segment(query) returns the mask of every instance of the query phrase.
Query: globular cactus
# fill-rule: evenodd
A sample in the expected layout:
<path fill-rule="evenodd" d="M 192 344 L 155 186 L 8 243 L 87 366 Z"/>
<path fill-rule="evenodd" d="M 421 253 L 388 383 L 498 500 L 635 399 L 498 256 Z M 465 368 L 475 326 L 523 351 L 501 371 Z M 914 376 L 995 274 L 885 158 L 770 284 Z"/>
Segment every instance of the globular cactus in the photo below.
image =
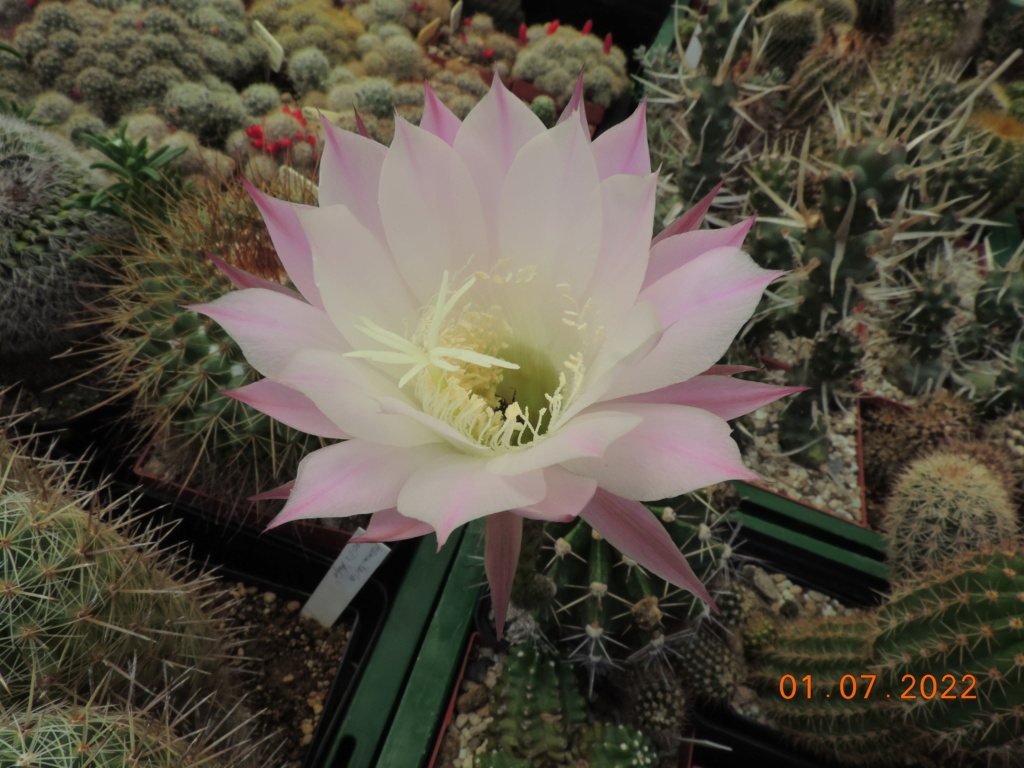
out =
<path fill-rule="evenodd" d="M 257 377 L 234 342 L 214 322 L 183 308 L 183 304 L 208 302 L 231 288 L 230 281 L 203 252 L 208 249 L 230 264 L 276 282 L 287 279 L 255 204 L 237 184 L 229 189 L 198 193 L 183 200 L 165 222 L 155 222 L 146 238 L 118 261 L 119 282 L 112 291 L 111 304 L 100 307 L 95 320 L 106 329 L 98 366 L 111 391 L 133 396 L 133 412 L 144 440 L 159 436 L 164 459 L 173 464 L 179 480 L 203 488 L 218 498 L 236 500 L 280 484 L 292 476 L 300 458 L 321 445 L 320 439 L 291 429 L 235 399 L 219 394 L 254 381 Z M 294 191 L 278 185 L 278 194 L 293 195 Z"/>
<path fill-rule="evenodd" d="M 556 22 L 548 25 L 535 25 L 526 30 L 528 44 L 519 52 L 512 70 L 513 77 L 533 83 L 538 89 L 548 94 L 560 105 L 564 105 L 571 95 L 581 71 L 584 77 L 584 98 L 599 106 L 606 107 L 625 90 L 628 84 L 626 69 L 626 57 L 619 48 L 602 43 L 599 38 Z"/>
<path fill-rule="evenodd" d="M 194 133 L 202 143 L 219 146 L 231 132 L 242 127 L 246 119 L 246 108 L 238 94 L 229 88 L 212 88 L 200 83 L 188 82 L 171 87 L 164 97 L 162 104 L 163 113 L 172 125 Z"/>
<path fill-rule="evenodd" d="M 213 768 L 227 765 L 218 754 L 217 746 L 197 742 L 197 734 L 177 734 L 167 723 L 133 710 L 111 706 L 58 703 L 21 711 L 0 709 L 0 766 L 88 766 L 92 768 L 119 768 L 139 765 L 148 768 L 178 768 L 183 765 L 200 764 Z"/>
<path fill-rule="evenodd" d="M 808 0 L 788 0 L 776 8 L 764 18 L 761 24 L 765 39 L 761 55 L 766 66 L 770 69 L 778 67 L 788 79 L 793 74 L 802 59 L 813 46 L 818 43 L 823 33 L 821 11 L 816 5 Z"/>
<path fill-rule="evenodd" d="M 359 52 L 356 47 L 356 40 L 367 31 L 365 27 L 347 8 L 337 8 L 328 0 L 259 0 L 251 6 L 250 16 L 261 23 L 275 38 L 288 56 L 305 47 L 314 46 L 326 54 L 332 65 L 344 64 L 358 58 Z"/>
<path fill-rule="evenodd" d="M 926 392 L 935 390 L 946 375 L 944 353 L 950 345 L 950 322 L 955 318 L 960 299 L 957 285 L 953 282 L 930 281 L 925 283 L 915 290 L 906 303 L 910 311 L 901 312 L 897 320 L 890 325 L 890 333 L 900 345 L 890 361 L 888 369 L 891 377 L 896 379 L 906 392 Z"/>
<path fill-rule="evenodd" d="M 0 676 L 7 695 L 17 700 L 51 684 L 71 690 L 89 691 L 110 668 L 133 671 L 133 681 L 142 688 L 159 689 L 165 677 L 188 671 L 177 686 L 183 694 L 196 694 L 214 679 L 230 649 L 229 639 L 218 629 L 219 615 L 210 608 L 217 596 L 210 577 L 191 577 L 161 549 L 155 534 L 132 532 L 136 521 L 101 502 L 97 491 L 78 491 L 73 484 L 74 467 L 58 462 L 32 459 L 25 446 L 4 435 L 0 442 L 0 582 L 5 586 L 0 595 Z"/>
<path fill-rule="evenodd" d="M 665 643 L 667 629 L 677 628 L 705 616 L 708 610 L 703 601 L 688 592 L 683 592 L 652 575 L 620 554 L 584 521 L 546 526 L 553 552 L 542 552 L 544 578 L 551 584 L 552 604 L 541 620 L 554 619 L 570 649 L 570 657 L 587 667 L 592 682 L 597 670 L 613 668 L 616 658 L 635 653 L 639 656 L 662 657 L 667 651 Z M 695 493 L 679 508 L 665 507 L 657 514 L 702 583 L 714 585 L 726 580 L 733 554 L 730 546 L 714 535 L 715 512 Z"/>
<path fill-rule="evenodd" d="M 104 8 L 87 2 L 48 5 L 18 29 L 17 38 L 26 41 L 25 53 L 28 67 L 44 83 L 71 98 L 82 101 L 109 124 L 132 112 L 157 105 L 173 84 L 210 78 L 233 83 L 250 82 L 266 61 L 266 54 L 246 30 L 245 9 L 241 2 L 223 2 L 214 7 L 139 7 Z"/>
<path fill-rule="evenodd" d="M 628 681 L 625 687 L 625 699 L 630 721 L 635 727 L 662 747 L 671 747 L 677 745 L 683 735 L 688 715 L 688 705 L 686 691 L 672 668 L 666 665 L 654 665 L 647 668 L 632 669 L 627 673 Z"/>
<path fill-rule="evenodd" d="M 326 54 L 315 46 L 309 46 L 293 52 L 288 60 L 287 72 L 295 87 L 297 95 L 303 95 L 322 86 L 328 77 L 331 66 Z"/>
<path fill-rule="evenodd" d="M 742 654 L 738 652 L 735 644 L 706 627 L 701 626 L 695 631 L 682 634 L 669 639 L 685 689 L 693 693 L 699 700 L 727 704 L 737 688 L 747 675 Z"/>
<path fill-rule="evenodd" d="M 941 55 L 947 59 L 966 60 L 977 46 L 989 5 L 988 0 L 898 0 L 895 4 L 895 34 L 883 50 L 878 64 L 879 76 L 890 81 L 901 77 L 916 78 L 935 56 Z"/>
<path fill-rule="evenodd" d="M 803 58 L 788 82 L 789 88 L 786 97 L 785 123 L 790 127 L 801 127 L 818 117 L 825 108 L 827 97 L 833 104 L 853 93 L 866 82 L 870 82 L 872 40 L 855 28 L 840 26 L 826 30 L 820 42 Z"/>
<path fill-rule="evenodd" d="M 118 231 L 111 217 L 89 210 L 65 210 L 63 206 L 76 192 L 92 189 L 91 178 L 76 150 L 23 119 L 0 115 L 0 257 L 0 365 L 6 377 L 33 377 L 47 384 L 61 374 L 50 371 L 49 357 L 83 336 L 83 331 L 72 332 L 66 327 L 83 309 L 83 303 L 94 294 L 85 284 L 96 280 L 95 274 L 79 256 L 86 248 L 94 247 L 99 240 Z"/>
<path fill-rule="evenodd" d="M 942 451 L 917 459 L 908 466 L 897 481 L 886 506 L 885 527 L 889 558 L 894 578 L 905 578 L 924 568 L 936 566 L 960 552 L 996 543 L 1014 534 L 1017 524 L 1016 513 L 1006 486 L 992 470 L 968 455 Z"/>

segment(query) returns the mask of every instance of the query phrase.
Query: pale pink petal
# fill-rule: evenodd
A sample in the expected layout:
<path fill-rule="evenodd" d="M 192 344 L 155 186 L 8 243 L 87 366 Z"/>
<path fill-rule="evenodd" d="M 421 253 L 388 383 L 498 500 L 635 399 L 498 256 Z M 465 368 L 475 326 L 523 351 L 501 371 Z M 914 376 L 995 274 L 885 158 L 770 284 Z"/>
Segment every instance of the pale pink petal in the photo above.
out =
<path fill-rule="evenodd" d="M 397 541 L 423 536 L 433 532 L 433 528 L 427 524 L 420 521 L 405 517 L 392 508 L 378 511 L 372 515 L 365 533 L 360 536 L 350 539 L 351 543 L 371 543 Z"/>
<path fill-rule="evenodd" d="M 417 324 L 419 305 L 404 282 L 390 253 L 346 206 L 338 205 L 304 211 L 299 217 L 312 249 L 315 276 L 326 313 L 355 350 L 379 348 L 379 344 L 356 327 L 363 316 L 386 329 L 403 335 Z"/>
<path fill-rule="evenodd" d="M 619 174 L 601 182 L 603 224 L 599 255 L 590 284 L 584 295 L 588 296 L 599 315 L 597 322 L 606 326 L 614 325 L 625 311 L 635 303 L 646 273 L 650 247 L 650 235 L 654 212 L 657 175 L 635 176 Z"/>
<path fill-rule="evenodd" d="M 618 387 L 620 382 L 636 364 L 650 354 L 659 342 L 662 332 L 654 307 L 648 302 L 640 302 L 631 307 L 618 323 L 606 328 L 606 337 L 598 353 L 592 362 L 588 361 L 584 389 L 561 415 L 558 426 L 566 423 L 584 409 L 604 398 L 611 387 Z"/>
<path fill-rule="evenodd" d="M 638 500 L 653 500 L 670 498 L 723 481 L 736 479 L 747 480 L 757 479 L 756 475 L 744 467 L 737 445 L 731 438 L 729 425 L 721 418 L 701 409 L 675 405 L 617 403 L 614 408 L 643 417 L 642 423 L 610 446 L 601 458 L 574 459 L 563 463 L 567 470 L 595 478 L 601 487 L 623 497 Z"/>
<path fill-rule="evenodd" d="M 561 124 L 573 117 L 577 118 L 585 134 L 589 137 L 590 133 L 590 128 L 585 113 L 583 94 L 583 71 L 581 70 L 571 98 L 557 120 L 557 124 Z"/>
<path fill-rule="evenodd" d="M 719 248 L 729 247 L 740 248 L 755 219 L 751 218 L 727 228 L 698 230 L 680 234 L 662 241 L 651 247 L 649 264 L 643 282 L 645 288 L 708 251 Z"/>
<path fill-rule="evenodd" d="M 549 285 L 567 283 L 578 296 L 591 279 L 602 236 L 602 196 L 589 140 L 576 123 L 569 121 L 539 135 L 522 148 L 509 170 L 501 193 L 498 229 L 502 257 L 510 259 L 512 269 L 528 265 L 537 266 L 539 281 Z"/>
<path fill-rule="evenodd" d="M 406 401 L 406 396 L 398 388 L 396 382 L 363 361 L 338 354 L 300 350 L 294 354 L 289 363 L 276 378 L 284 384 L 302 392 L 340 429 L 358 438 L 399 447 L 406 447 L 441 441 L 439 435 L 404 415 L 383 413 L 379 400 L 388 397 Z"/>
<path fill-rule="evenodd" d="M 515 513 L 527 518 L 556 522 L 569 522 L 579 513 L 592 497 L 597 487 L 597 482 L 592 478 L 574 474 L 560 467 L 549 467 L 543 471 L 547 487 L 544 499 L 540 502 L 527 507 L 514 510 Z"/>
<path fill-rule="evenodd" d="M 517 154 L 530 140 L 544 132 L 545 128 L 537 116 L 520 100 L 512 95 L 495 73 L 492 87 L 465 119 L 458 131 L 453 146 L 465 163 L 475 181 L 482 207 L 492 253 L 497 253 L 499 202 L 504 180 Z"/>
<path fill-rule="evenodd" d="M 423 113 L 420 123 L 420 127 L 440 138 L 450 145 L 454 144 L 461 122 L 449 108 L 440 101 L 428 82 L 424 82 L 425 98 Z"/>
<path fill-rule="evenodd" d="M 311 207 L 273 198 L 264 194 L 247 182 L 243 181 L 247 190 L 259 209 L 269 232 L 277 254 L 285 270 L 293 283 L 305 299 L 314 306 L 322 306 L 313 276 L 312 259 L 308 242 L 297 217 L 298 211 Z"/>
<path fill-rule="evenodd" d="M 617 550 L 654 574 L 678 587 L 688 590 L 713 607 L 710 595 L 701 583 L 665 528 L 650 510 L 636 502 L 621 498 L 599 489 L 590 504 L 582 511 L 581 516 L 589 524 Z"/>
<path fill-rule="evenodd" d="M 409 400 L 401 400 L 394 397 L 377 397 L 382 413 L 402 415 L 421 424 L 440 437 L 446 440 L 459 450 L 483 456 L 489 454 L 489 450 L 476 441 L 469 438 L 447 423 L 424 412 L 418 404 Z"/>
<path fill-rule="evenodd" d="M 632 174 L 645 176 L 651 173 L 650 153 L 648 148 L 646 118 L 646 98 L 628 119 L 607 130 L 593 140 L 593 150 L 600 178 L 604 179 L 616 174 Z"/>
<path fill-rule="evenodd" d="M 707 195 L 701 201 L 678 217 L 675 221 L 670 224 L 652 240 L 652 246 L 669 237 L 698 229 L 701 225 L 705 216 L 713 201 L 724 184 L 724 179 Z"/>
<path fill-rule="evenodd" d="M 609 445 L 627 433 L 641 422 L 641 418 L 631 414 L 619 414 L 608 410 L 576 417 L 558 429 L 536 440 L 525 449 L 498 455 L 487 463 L 487 471 L 500 475 L 516 475 L 556 465 L 568 460 L 583 457 L 600 457 Z"/>
<path fill-rule="evenodd" d="M 465 276 L 467 265 L 471 273 L 477 264 L 489 265 L 491 256 L 486 250 L 488 246 L 481 205 L 470 173 L 454 149 L 436 136 L 396 117 L 395 137 L 383 164 L 380 182 L 380 207 L 388 243 L 403 277 L 421 305 L 427 303 L 439 290 L 443 270 L 448 270 L 454 276 L 460 269 Z"/>
<path fill-rule="evenodd" d="M 321 117 L 325 140 L 319 175 L 319 206 L 323 208 L 338 205 L 345 205 L 360 223 L 371 232 L 383 244 L 385 240 L 378 204 L 378 188 L 382 164 L 387 151 L 386 147 L 377 142 L 352 132 L 343 130 Z"/>
<path fill-rule="evenodd" d="M 636 394 L 617 400 L 602 402 L 602 407 L 612 407 L 619 402 L 672 404 L 689 406 L 706 410 L 725 420 L 730 420 L 755 410 L 784 396 L 804 391 L 807 387 L 787 387 L 714 375 L 702 375 L 652 392 Z"/>
<path fill-rule="evenodd" d="M 735 248 L 720 248 L 705 253 L 647 288 L 640 295 L 640 299 L 650 301 L 656 308 L 659 320 L 666 329 L 652 351 L 625 371 L 611 386 L 605 396 L 610 399 L 662 388 L 698 375 L 721 359 L 738 332 L 756 308 L 765 286 L 781 273 L 761 269 L 747 255 Z"/>
<path fill-rule="evenodd" d="M 206 304 L 186 307 L 210 317 L 221 325 L 239 345 L 250 364 L 265 376 L 276 379 L 292 355 L 299 349 L 326 350 L 344 352 L 349 350 L 349 346 L 323 311 L 300 300 L 291 298 L 270 290 L 255 288 L 234 291 Z"/>
<path fill-rule="evenodd" d="M 510 512 L 500 512 L 489 517 L 486 521 L 484 566 L 490 588 L 496 627 L 497 638 L 501 639 L 510 601 L 513 579 L 515 575 L 521 546 L 522 532 L 522 518 Z"/>
<path fill-rule="evenodd" d="M 232 282 L 238 289 L 255 288 L 263 288 L 281 293 L 292 298 L 305 301 L 299 293 L 279 283 L 267 280 L 237 268 L 227 263 L 208 251 L 203 251 L 206 255 Z"/>
<path fill-rule="evenodd" d="M 536 504 L 545 497 L 546 490 L 543 472 L 539 471 L 511 477 L 494 475 L 486 471 L 486 458 L 472 457 L 455 453 L 442 456 L 428 463 L 410 477 L 399 494 L 397 508 L 402 514 L 429 523 L 437 533 L 439 545 L 443 545 L 452 531 L 462 524 L 487 515 Z"/>
<path fill-rule="evenodd" d="M 354 117 L 357 127 L 358 134 L 363 138 L 372 140 L 371 136 L 361 116 L 356 109 L 353 109 Z"/>
<path fill-rule="evenodd" d="M 268 491 L 248 497 L 248 500 L 254 501 L 267 500 L 279 500 L 288 498 L 294 486 L 294 479 L 284 484 Z"/>
<path fill-rule="evenodd" d="M 346 439 L 351 437 L 335 425 L 305 395 L 278 382 L 270 379 L 263 379 L 233 390 L 220 393 L 240 401 L 284 424 L 305 433 L 327 438 Z"/>
<path fill-rule="evenodd" d="M 305 457 L 299 465 L 294 486 L 283 509 L 270 524 L 271 528 L 296 519 L 339 517 L 371 513 L 394 507 L 402 487 L 408 478 L 426 463 L 436 458 L 443 449 L 433 445 L 397 450 L 393 447 L 359 440 L 350 440 L 317 450 Z"/>

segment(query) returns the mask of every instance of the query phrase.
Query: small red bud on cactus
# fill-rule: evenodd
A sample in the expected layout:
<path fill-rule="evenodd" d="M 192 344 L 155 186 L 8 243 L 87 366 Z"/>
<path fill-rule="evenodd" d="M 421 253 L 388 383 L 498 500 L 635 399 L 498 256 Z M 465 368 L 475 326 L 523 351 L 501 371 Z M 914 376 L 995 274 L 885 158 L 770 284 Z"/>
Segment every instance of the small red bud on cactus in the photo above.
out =
<path fill-rule="evenodd" d="M 305 139 L 305 134 L 301 131 L 297 131 L 294 135 L 295 139 L 300 141 Z"/>
<path fill-rule="evenodd" d="M 291 110 L 290 109 L 287 105 L 283 105 L 282 108 L 282 112 L 286 113 L 287 114 L 291 114 Z"/>
<path fill-rule="evenodd" d="M 465 26 L 470 26 L 472 25 L 472 21 L 470 18 L 466 18 L 462 20 L 462 21 Z"/>
<path fill-rule="evenodd" d="M 253 144 L 254 148 L 259 149 L 264 149 L 264 141 L 258 138 L 253 140 Z"/>
<path fill-rule="evenodd" d="M 528 43 L 527 32 L 527 26 L 524 22 L 519 28 L 518 39 L 521 45 L 525 45 Z"/>
<path fill-rule="evenodd" d="M 292 142 L 291 138 L 286 137 L 281 139 L 277 142 L 275 142 L 277 149 L 281 149 L 286 148 L 291 146 Z"/>
<path fill-rule="evenodd" d="M 311 135 L 305 137 L 306 142 L 310 144 L 315 146 L 316 142 L 317 141 L 315 136 Z"/>
<path fill-rule="evenodd" d="M 605 54 L 609 54 L 613 45 L 611 33 L 607 33 L 604 39 L 603 51 Z"/>
<path fill-rule="evenodd" d="M 495 55 L 493 49 L 486 49 L 481 52 L 481 56 L 485 58 L 491 58 Z"/>
<path fill-rule="evenodd" d="M 581 32 L 583 35 L 587 35 L 591 33 L 593 25 L 593 20 L 587 20 L 583 26 Z"/>
<path fill-rule="evenodd" d="M 425 10 L 425 6 L 421 3 L 415 1 L 412 5 L 412 9 L 417 13 L 421 13 Z"/>
<path fill-rule="evenodd" d="M 548 26 L 546 32 L 547 35 L 551 35 L 555 33 L 558 29 L 560 25 L 559 20 L 553 20 Z"/>

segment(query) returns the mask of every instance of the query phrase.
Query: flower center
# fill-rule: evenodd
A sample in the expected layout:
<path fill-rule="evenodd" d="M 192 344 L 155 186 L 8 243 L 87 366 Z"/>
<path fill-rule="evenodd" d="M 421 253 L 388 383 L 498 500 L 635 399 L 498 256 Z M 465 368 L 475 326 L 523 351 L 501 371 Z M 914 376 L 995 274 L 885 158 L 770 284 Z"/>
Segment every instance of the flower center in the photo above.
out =
<path fill-rule="evenodd" d="M 435 301 L 425 309 L 411 339 L 386 330 L 362 316 L 358 329 L 387 349 L 354 351 L 346 354 L 380 363 L 409 366 L 398 381 L 400 388 L 409 385 L 424 411 L 457 429 L 463 435 L 495 451 L 520 447 L 543 435 L 580 389 L 583 375 L 582 354 L 568 355 L 559 371 L 550 351 L 539 340 L 517 335 L 498 304 L 482 310 L 463 298 L 479 279 L 490 280 L 495 286 L 530 283 L 536 273 L 528 268 L 516 274 L 493 275 L 478 273 L 454 290 L 449 290 L 449 273 L 445 272 Z"/>

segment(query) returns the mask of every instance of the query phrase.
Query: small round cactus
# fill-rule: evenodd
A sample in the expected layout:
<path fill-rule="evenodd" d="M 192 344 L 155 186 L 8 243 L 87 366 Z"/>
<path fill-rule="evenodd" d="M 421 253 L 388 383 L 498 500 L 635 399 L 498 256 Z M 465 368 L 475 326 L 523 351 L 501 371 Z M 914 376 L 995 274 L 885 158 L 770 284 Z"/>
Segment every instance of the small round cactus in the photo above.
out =
<path fill-rule="evenodd" d="M 958 552 L 985 544 L 994 544 L 1013 535 L 1017 525 L 1015 511 L 1006 486 L 988 467 L 968 455 L 950 452 L 939 452 L 917 460 L 909 465 L 896 483 L 886 507 L 885 525 L 891 566 L 895 577 L 906 577 L 925 567 L 938 565 Z"/>

